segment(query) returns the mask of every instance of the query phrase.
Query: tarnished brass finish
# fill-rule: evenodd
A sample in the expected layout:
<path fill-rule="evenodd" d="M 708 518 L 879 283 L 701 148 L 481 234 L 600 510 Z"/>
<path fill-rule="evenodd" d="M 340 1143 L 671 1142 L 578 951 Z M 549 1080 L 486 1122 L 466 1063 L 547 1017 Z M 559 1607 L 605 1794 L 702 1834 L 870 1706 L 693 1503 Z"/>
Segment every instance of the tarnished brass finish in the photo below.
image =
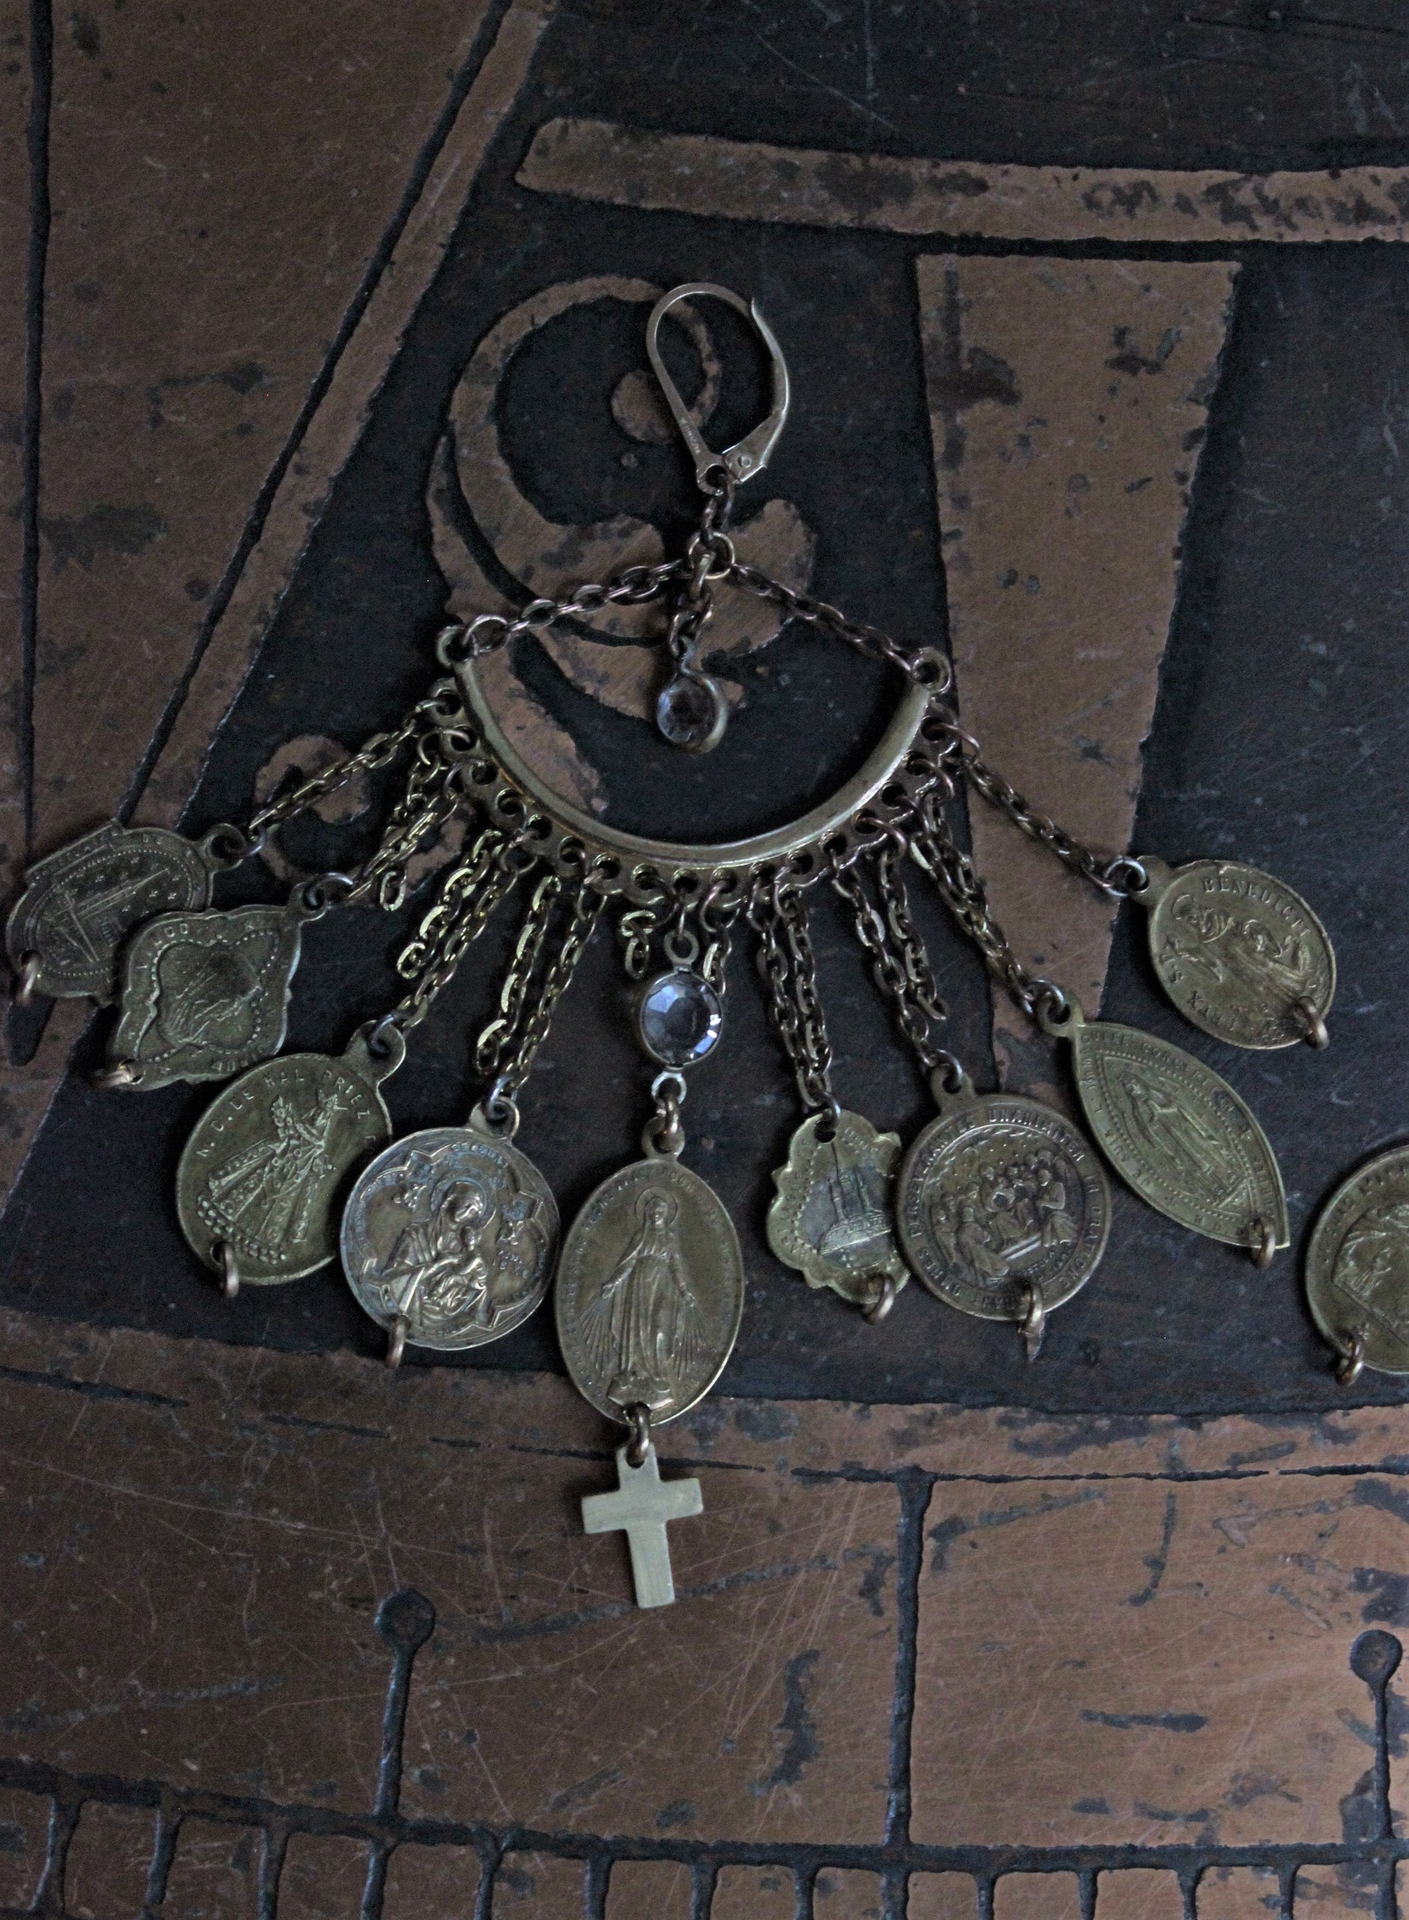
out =
<path fill-rule="evenodd" d="M 358 1304 L 391 1335 L 400 1327 L 406 1343 L 444 1350 L 475 1347 L 504 1337 L 536 1311 L 548 1287 L 557 1243 L 558 1215 L 549 1186 L 533 1163 L 507 1140 L 472 1122 L 468 1128 L 425 1129 L 385 1148 L 358 1177 L 343 1213 L 340 1240 L 343 1267 Z"/>
<path fill-rule="evenodd" d="M 1071 1298 L 1096 1271 L 1108 1239 L 1111 1205 L 1108 1183 L 1095 1153 L 1079 1131 L 1062 1115 L 1039 1101 L 1020 1095 L 976 1095 L 966 1080 L 961 1091 L 942 1100 L 940 1115 L 926 1126 L 908 1152 L 897 1183 L 896 1215 L 904 1252 L 919 1279 L 942 1301 L 976 1317 L 1019 1323 L 1037 1348 L 1047 1314 Z"/>
<path fill-rule="evenodd" d="M 31 867 L 24 891 L 10 914 L 6 929 L 6 950 L 17 973 L 27 977 L 30 991 L 58 997 L 90 996 L 105 1005 L 116 996 L 118 953 L 130 933 L 153 916 L 174 910 L 195 912 L 209 904 L 212 872 L 222 863 L 209 855 L 205 845 L 158 827 L 127 828 L 110 821 Z"/>
<path fill-rule="evenodd" d="M 107 1049 L 111 1071 L 103 1084 L 149 1090 L 172 1082 L 226 1078 L 278 1052 L 284 1040 L 292 978 L 298 964 L 304 913 L 294 907 L 251 906 L 228 912 L 163 914 L 141 927 L 130 939 L 122 959 L 121 1014 Z"/>
<path fill-rule="evenodd" d="M 647 904 L 681 880 L 688 885 L 715 878 L 742 880 L 765 869 L 787 867 L 798 884 L 806 884 L 829 870 L 821 848 L 835 844 L 842 860 L 859 845 L 876 843 L 891 822 L 907 816 L 916 798 L 942 778 L 934 759 L 939 749 L 921 733 L 932 695 L 923 677 L 907 684 L 886 733 L 860 770 L 831 798 L 787 826 L 741 840 L 712 844 L 689 844 L 655 840 L 614 829 L 552 791 L 525 762 L 497 720 L 482 688 L 474 657 L 455 663 L 455 676 L 487 751 L 467 758 L 463 776 L 492 820 L 511 833 L 522 834 L 540 860 L 573 880 L 585 878 L 602 893 L 625 895 Z M 935 676 L 948 671 L 943 655 L 933 655 Z M 949 735 L 936 731 L 936 742 L 947 744 Z"/>
<path fill-rule="evenodd" d="M 737 1235 L 724 1206 L 704 1180 L 666 1154 L 637 1162 L 609 1176 L 588 1199 L 566 1236 L 555 1289 L 556 1320 L 563 1356 L 578 1391 L 603 1415 L 623 1423 L 634 1405 L 647 1407 L 653 1427 L 682 1414 L 704 1397 L 722 1372 L 738 1334 L 744 1300 L 744 1272 Z"/>
<path fill-rule="evenodd" d="M 899 1135 L 879 1132 L 861 1115 L 845 1110 L 812 1114 L 792 1136 L 787 1163 L 773 1173 L 776 1195 L 767 1214 L 767 1235 L 771 1251 L 785 1264 L 800 1271 L 811 1288 L 830 1287 L 844 1299 L 881 1318 L 909 1277 L 894 1237 L 891 1198 L 895 1170 L 900 1154 Z"/>
<path fill-rule="evenodd" d="M 1073 1041 L 1075 1079 L 1086 1117 L 1102 1150 L 1129 1186 L 1152 1206 L 1180 1224 L 1218 1240 L 1246 1248 L 1265 1265 L 1268 1238 L 1275 1249 L 1288 1246 L 1289 1233 L 1283 1185 L 1275 1154 L 1252 1113 L 1231 1086 L 1202 1062 L 1157 1037 L 1130 1027 L 1102 1021 L 1086 1022 L 1077 1003 L 1068 1001 L 1062 1016 L 1043 1005 L 1041 1016 L 1045 1029 Z"/>
<path fill-rule="evenodd" d="M 1320 1214 L 1308 1245 L 1305 1274 L 1308 1304 L 1319 1329 L 1341 1357 L 1340 1378 L 1349 1386 L 1363 1366 L 1389 1374 L 1409 1374 L 1409 1144 L 1378 1155 L 1344 1181 Z"/>
<path fill-rule="evenodd" d="M 1138 863 L 1150 882 L 1129 896 L 1148 910 L 1151 958 L 1167 995 L 1186 1018 L 1216 1039 L 1248 1048 L 1275 1049 L 1303 1042 L 1325 1045 L 1325 1019 L 1335 994 L 1336 972 L 1333 949 L 1323 926 L 1299 895 L 1271 875 L 1233 861 L 1201 860 L 1172 870 L 1162 862 L 1142 855 Z"/>
<path fill-rule="evenodd" d="M 385 1028 L 376 1057 L 360 1033 L 341 1058 L 311 1053 L 289 1055 L 256 1066 L 219 1094 L 198 1123 L 182 1154 L 177 1177 L 177 1211 L 185 1238 L 200 1258 L 219 1273 L 227 1272 L 224 1249 L 234 1250 L 240 1284 L 276 1284 L 300 1278 L 332 1260 L 338 1252 L 333 1210 L 344 1181 L 357 1163 L 386 1142 L 391 1124 L 378 1087 L 404 1060 L 405 1042 L 396 1028 Z"/>

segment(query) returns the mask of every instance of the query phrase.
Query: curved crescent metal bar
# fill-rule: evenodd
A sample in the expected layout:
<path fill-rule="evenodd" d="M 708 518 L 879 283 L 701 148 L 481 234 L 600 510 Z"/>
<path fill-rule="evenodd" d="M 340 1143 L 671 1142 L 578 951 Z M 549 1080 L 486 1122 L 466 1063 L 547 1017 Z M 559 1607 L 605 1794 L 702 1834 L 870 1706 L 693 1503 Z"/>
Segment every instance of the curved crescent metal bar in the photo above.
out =
<path fill-rule="evenodd" d="M 841 833 L 849 848 L 873 843 L 894 822 L 909 813 L 917 796 L 941 779 L 937 744 L 923 740 L 920 731 L 930 705 L 930 689 L 914 681 L 907 685 L 885 734 L 859 770 L 831 797 L 789 824 L 749 838 L 717 843 L 692 844 L 652 839 L 610 827 L 552 791 L 522 758 L 496 719 L 471 658 L 455 666 L 456 679 L 488 752 L 504 779 L 482 779 L 481 805 L 505 828 L 523 828 L 530 808 L 544 816 L 524 842 L 565 873 L 584 875 L 594 861 L 593 882 L 603 891 L 655 898 L 676 879 L 751 873 L 791 864 L 800 882 L 819 876 L 823 863 L 806 859 L 809 850 Z M 861 814 L 872 814 L 875 824 L 862 833 L 856 821 Z"/>

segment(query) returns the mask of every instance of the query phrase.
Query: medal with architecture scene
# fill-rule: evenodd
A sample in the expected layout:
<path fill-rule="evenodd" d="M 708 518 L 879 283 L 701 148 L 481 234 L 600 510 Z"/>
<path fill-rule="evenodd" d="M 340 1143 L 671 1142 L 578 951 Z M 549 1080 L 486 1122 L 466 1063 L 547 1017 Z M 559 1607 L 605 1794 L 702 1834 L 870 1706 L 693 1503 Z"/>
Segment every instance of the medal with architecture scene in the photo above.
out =
<path fill-rule="evenodd" d="M 885 1296 L 888 1279 L 892 1299 L 909 1277 L 894 1236 L 890 1197 L 901 1146 L 898 1134 L 878 1132 L 863 1116 L 846 1110 L 811 1114 L 792 1136 L 787 1163 L 773 1173 L 776 1195 L 767 1212 L 767 1237 L 775 1257 L 801 1272 L 811 1288 L 829 1287 L 862 1309 L 873 1309 Z"/>

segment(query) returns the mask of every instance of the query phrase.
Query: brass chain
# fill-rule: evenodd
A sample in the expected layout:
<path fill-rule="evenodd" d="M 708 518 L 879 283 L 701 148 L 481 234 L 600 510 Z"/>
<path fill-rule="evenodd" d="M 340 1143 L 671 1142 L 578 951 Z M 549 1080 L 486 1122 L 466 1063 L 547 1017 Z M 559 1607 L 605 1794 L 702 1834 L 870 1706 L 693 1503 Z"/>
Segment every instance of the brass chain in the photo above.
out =
<path fill-rule="evenodd" d="M 501 992 L 499 1014 L 481 1032 L 475 1048 L 475 1066 L 483 1076 L 494 1078 L 493 1104 L 498 1108 L 511 1101 L 530 1072 L 535 1056 L 547 1035 L 558 1000 L 565 991 L 592 936 L 605 903 L 605 896 L 586 883 L 577 888 L 557 952 L 540 975 L 537 967 L 546 944 L 554 910 L 563 891 L 563 882 L 552 873 L 543 876 L 535 888 Z"/>
<path fill-rule="evenodd" d="M 415 983 L 387 1019 L 406 1031 L 424 1020 L 434 999 L 451 980 L 466 949 L 481 932 L 494 911 L 532 860 L 497 828 L 486 827 L 469 850 L 448 871 L 411 939 L 403 946 L 396 963 L 399 975 Z"/>
<path fill-rule="evenodd" d="M 918 808 L 918 826 L 912 829 L 912 844 L 924 869 L 929 872 L 959 925 L 978 948 L 990 970 L 1030 1018 L 1035 1019 L 1044 1003 L 1058 1014 L 1067 1003 L 1060 989 L 1034 975 L 1019 961 L 1004 930 L 992 912 L 985 884 L 967 855 L 957 846 L 946 818 L 931 796 L 923 797 Z"/>
<path fill-rule="evenodd" d="M 851 910 L 855 933 L 872 964 L 872 975 L 883 996 L 890 1000 L 897 1023 L 927 1075 L 942 1067 L 952 1076 L 963 1071 L 956 1057 L 936 1042 L 931 1027 L 947 1019 L 947 1010 L 938 993 L 927 956 L 912 921 L 899 870 L 885 871 L 889 853 L 906 849 L 889 845 L 878 855 L 866 855 L 848 867 L 835 863 L 831 875 L 832 885 Z M 863 859 L 871 870 L 883 912 L 869 896 L 860 875 Z"/>
<path fill-rule="evenodd" d="M 674 560 L 651 566 L 631 566 L 603 583 L 584 583 L 563 599 L 536 598 L 513 617 L 490 613 L 477 616 L 467 624 L 454 623 L 444 629 L 437 640 L 437 653 L 442 664 L 450 667 L 498 651 L 522 635 L 546 631 L 562 620 L 585 617 L 615 603 L 644 604 L 661 596 L 670 584 L 689 571 L 685 561 Z"/>
<path fill-rule="evenodd" d="M 808 927 L 807 911 L 800 889 L 786 880 L 760 882 L 749 901 L 748 918 L 759 937 L 759 962 L 769 993 L 769 1015 L 789 1058 L 805 1108 L 809 1112 L 837 1111 L 830 1078 L 833 1055 L 817 986 L 815 960 Z"/>
<path fill-rule="evenodd" d="M 1021 831 L 1046 848 L 1099 891 L 1119 900 L 1141 892 L 1149 884 L 1147 873 L 1139 861 L 1128 854 L 1104 858 L 1082 844 L 1045 813 L 1031 805 L 1017 789 L 983 760 L 976 741 L 956 728 L 964 773 L 977 792 L 1007 815 Z"/>

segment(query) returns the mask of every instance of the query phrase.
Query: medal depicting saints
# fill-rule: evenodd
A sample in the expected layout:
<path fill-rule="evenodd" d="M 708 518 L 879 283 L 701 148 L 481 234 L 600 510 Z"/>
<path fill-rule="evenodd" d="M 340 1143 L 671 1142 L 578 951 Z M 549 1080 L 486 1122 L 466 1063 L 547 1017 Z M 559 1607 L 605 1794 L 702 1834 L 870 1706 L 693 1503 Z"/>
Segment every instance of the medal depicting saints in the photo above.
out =
<path fill-rule="evenodd" d="M 1398 1200 L 1370 1211 L 1352 1226 L 1342 1245 L 1335 1273 L 1335 1285 L 1341 1292 L 1359 1304 L 1401 1341 L 1409 1340 L 1409 1202 Z"/>
<path fill-rule="evenodd" d="M 491 1295 L 494 1210 L 483 1188 L 475 1181 L 458 1181 L 439 1194 L 433 1192 L 427 1218 L 412 1221 L 397 1238 L 382 1281 L 389 1295 L 396 1295 L 394 1307 L 420 1332 L 453 1332 L 467 1322 L 482 1328 L 493 1326 L 497 1304 Z"/>
<path fill-rule="evenodd" d="M 582 1321 L 584 1337 L 602 1374 L 609 1379 L 608 1397 L 623 1409 L 640 1403 L 655 1411 L 668 1405 L 699 1360 L 702 1346 L 702 1312 L 687 1275 L 677 1235 L 678 1204 L 672 1195 L 658 1188 L 646 1188 L 635 1205 L 637 1229 Z"/>
<path fill-rule="evenodd" d="M 1178 929 L 1167 942 L 1167 950 L 1205 973 L 1219 986 L 1230 978 L 1258 995 L 1269 985 L 1293 998 L 1306 993 L 1314 982 L 1315 953 L 1303 936 L 1293 930 L 1281 935 L 1256 915 L 1241 919 L 1224 908 L 1210 904 L 1201 906 L 1186 894 L 1175 901 L 1171 916 Z"/>
<path fill-rule="evenodd" d="M 200 1216 L 236 1245 L 254 1249 L 276 1249 L 286 1242 L 299 1243 L 310 1228 L 325 1182 L 337 1169 L 327 1147 L 335 1123 L 343 1110 L 340 1100 L 323 1101 L 310 1112 L 301 1111 L 291 1095 L 281 1093 L 272 1100 L 268 1119 L 273 1130 L 211 1174 L 199 1206 Z"/>

